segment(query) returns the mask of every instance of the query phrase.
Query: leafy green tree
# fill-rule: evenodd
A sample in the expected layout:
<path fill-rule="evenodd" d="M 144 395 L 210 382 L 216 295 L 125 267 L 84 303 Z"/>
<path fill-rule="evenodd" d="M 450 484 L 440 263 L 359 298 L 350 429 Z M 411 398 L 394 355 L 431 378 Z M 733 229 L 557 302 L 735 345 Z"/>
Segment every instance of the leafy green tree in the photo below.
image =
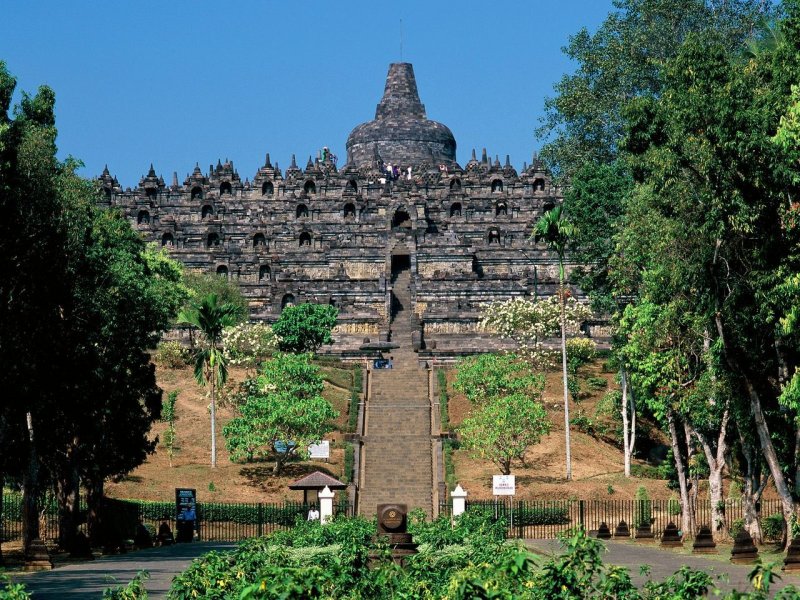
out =
<path fill-rule="evenodd" d="M 539 377 L 539 388 L 536 396 L 522 393 L 515 393 L 494 398 L 476 407 L 458 428 L 461 438 L 461 445 L 474 457 L 490 461 L 497 465 L 505 475 L 510 474 L 513 461 L 524 460 L 525 453 L 530 446 L 540 442 L 542 437 L 548 433 L 551 426 L 545 410 L 540 401 L 544 386 L 543 378 Z"/>
<path fill-rule="evenodd" d="M 248 315 L 248 308 L 247 301 L 236 283 L 225 277 L 199 270 L 184 270 L 183 282 L 188 291 L 188 297 L 182 308 L 184 311 L 191 310 L 193 305 L 212 294 L 216 295 L 220 304 L 228 304 L 236 307 L 234 314 L 235 325 L 245 322 Z"/>
<path fill-rule="evenodd" d="M 176 409 L 176 404 L 178 395 L 178 391 L 171 391 L 167 397 L 167 401 L 164 405 L 162 411 L 162 421 L 167 423 L 167 429 L 164 433 L 164 437 L 163 442 L 164 446 L 167 450 L 170 468 L 172 465 L 172 459 L 174 454 L 176 439 L 177 441 L 176 430 L 176 422 L 178 419 Z"/>
<path fill-rule="evenodd" d="M 196 381 L 201 385 L 210 385 L 211 451 L 211 467 L 216 468 L 216 392 L 218 387 L 222 387 L 227 380 L 227 360 L 220 345 L 224 329 L 235 324 L 237 317 L 237 306 L 227 303 L 219 303 L 218 298 L 215 294 L 210 294 L 191 306 L 189 310 L 180 311 L 178 322 L 192 325 L 198 329 L 203 337 L 203 344 L 196 349 L 194 373 Z"/>
<path fill-rule="evenodd" d="M 334 306 L 309 303 L 285 307 L 272 329 L 279 339 L 278 346 L 281 351 L 294 353 L 315 352 L 324 344 L 332 343 L 331 331 L 336 323 L 338 311 Z"/>
<path fill-rule="evenodd" d="M 713 35 L 728 51 L 741 48 L 759 22 L 772 16 L 776 8 L 770 3 L 759 0 L 614 0 L 614 9 L 594 33 L 584 28 L 570 38 L 564 52 L 576 66 L 575 72 L 564 76 L 555 86 L 555 95 L 545 101 L 545 118 L 537 133 L 548 140 L 540 153 L 555 173 L 570 181 L 579 170 L 591 165 L 611 165 L 618 158 L 626 126 L 624 107 L 629 100 L 642 96 L 657 96 L 662 93 L 665 67 L 678 53 L 686 37 L 693 33 Z"/>
<path fill-rule="evenodd" d="M 55 487 L 59 504 L 60 544 L 69 550 L 77 530 L 78 492 L 81 481 L 89 491 L 89 523 L 91 532 L 104 478 L 123 474 L 142 462 L 154 445 L 147 435 L 161 408 L 161 397 L 147 351 L 169 325 L 183 297 L 178 266 L 161 254 L 150 250 L 119 213 L 97 209 L 95 186 L 74 174 L 80 163 L 56 160 L 54 93 L 44 86 L 35 96 L 24 95 L 12 118 L 8 114 L 15 81 L 0 62 L 0 259 L 0 357 L 12 366 L 0 375 L 3 388 L 14 391 L 0 409 L 0 442 L 5 450 L 0 457 L 0 471 L 9 466 L 24 483 L 24 547 L 38 535 L 38 496 L 46 484 Z"/>
<path fill-rule="evenodd" d="M 541 382 L 540 376 L 532 374 L 529 367 L 518 355 L 510 354 L 484 354 L 462 359 L 458 365 L 456 378 L 453 385 L 455 389 L 465 394 L 469 401 L 475 405 L 481 405 L 501 396 L 532 392 L 538 389 Z"/>
<path fill-rule="evenodd" d="M 550 249 L 557 253 L 559 265 L 559 295 L 563 388 L 565 418 L 566 466 L 566 480 L 572 480 L 571 464 L 569 405 L 567 355 L 566 336 L 567 324 L 565 307 L 567 291 L 565 287 L 565 270 L 564 261 L 568 246 L 575 233 L 575 227 L 567 218 L 563 210 L 563 205 L 558 205 L 544 214 L 536 223 L 534 236 L 537 241 L 544 241 Z"/>
<path fill-rule="evenodd" d="M 792 164 L 772 140 L 782 114 L 791 103 L 791 86 L 800 78 L 800 5 L 787 1 L 780 45 L 752 59 L 731 51 L 715 35 L 689 36 L 676 56 L 664 69 L 664 88 L 659 96 L 638 98 L 625 109 L 630 128 L 624 146 L 636 184 L 626 211 L 626 229 L 621 233 L 622 257 L 629 263 L 627 284 L 663 310 L 682 302 L 698 325 L 689 342 L 696 347 L 707 339 L 706 369 L 711 377 L 732 390 L 731 397 L 744 406 L 734 408 L 737 415 L 749 413 L 750 419 L 735 426 L 756 432 L 762 453 L 782 502 L 784 517 L 788 525 L 795 511 L 789 476 L 795 470 L 797 429 L 789 418 L 776 412 L 782 371 L 791 373 L 797 366 L 796 347 L 785 346 L 776 325 L 785 308 L 778 304 L 780 285 L 786 274 L 797 270 L 797 234 L 789 225 L 797 184 L 791 179 Z M 725 440 L 720 437 L 716 452 L 701 439 L 703 431 L 691 432 L 703 448 L 712 473 Z M 724 389 L 708 385 L 704 393 L 707 406 L 725 407 L 727 400 Z M 674 194 L 677 181 L 691 194 Z M 684 360 L 692 353 L 680 352 L 676 355 Z"/>
<path fill-rule="evenodd" d="M 263 371 L 257 378 L 248 380 L 243 386 L 246 396 L 237 408 L 239 414 L 226 425 L 223 431 L 232 460 L 250 460 L 271 455 L 275 458 L 274 475 L 280 474 L 286 462 L 296 456 L 307 456 L 309 444 L 319 442 L 327 432 L 332 429 L 331 421 L 339 414 L 322 395 L 323 381 L 318 367 L 310 363 L 310 356 L 305 354 L 280 353 L 263 365 Z"/>

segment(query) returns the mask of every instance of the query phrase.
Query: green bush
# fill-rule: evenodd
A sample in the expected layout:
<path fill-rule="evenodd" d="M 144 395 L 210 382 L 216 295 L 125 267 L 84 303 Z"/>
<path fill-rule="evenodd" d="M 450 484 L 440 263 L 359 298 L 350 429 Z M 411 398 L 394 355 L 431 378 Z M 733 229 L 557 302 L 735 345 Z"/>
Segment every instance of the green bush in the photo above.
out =
<path fill-rule="evenodd" d="M 441 423 L 440 427 L 442 431 L 448 431 L 450 426 L 449 421 L 448 402 L 449 400 L 446 371 L 443 369 L 437 369 L 436 374 L 439 394 L 440 410 L 440 417 Z"/>
<path fill-rule="evenodd" d="M 561 525 L 570 523 L 569 512 L 566 507 L 526 507 L 514 512 L 514 522 L 521 526 L 544 525 Z"/>
<path fill-rule="evenodd" d="M 731 537 L 735 538 L 744 528 L 744 519 L 736 519 L 732 521 L 729 531 Z"/>
<path fill-rule="evenodd" d="M 633 527 L 642 527 L 650 525 L 652 517 L 652 504 L 647 489 L 643 486 L 639 486 L 635 493 L 634 501 L 635 501 L 634 510 Z"/>
<path fill-rule="evenodd" d="M 631 464 L 631 476 L 639 478 L 660 480 L 665 479 L 663 469 L 659 466 L 636 464 Z"/>
<path fill-rule="evenodd" d="M 349 483 L 353 480 L 354 458 L 355 450 L 353 444 L 349 442 L 345 443 L 344 462 L 344 470 L 342 480 L 345 483 Z"/>
<path fill-rule="evenodd" d="M 590 376 L 586 380 L 587 387 L 592 390 L 596 391 L 608 388 L 608 381 L 604 378 L 600 377 L 596 377 Z"/>
<path fill-rule="evenodd" d="M 24 584 L 20 583 L 13 583 L 7 575 L 1 572 L 0 573 L 0 600 L 27 600 L 31 598 L 31 594 L 27 592 Z"/>
<path fill-rule="evenodd" d="M 159 343 L 153 356 L 154 362 L 160 366 L 170 369 L 180 369 L 186 367 L 191 361 L 191 352 L 178 341 L 164 341 Z"/>
<path fill-rule="evenodd" d="M 781 513 L 775 513 L 767 517 L 763 518 L 761 523 L 762 527 L 762 532 L 765 539 L 771 541 L 779 541 L 783 538 L 784 522 L 783 517 Z"/>
<path fill-rule="evenodd" d="M 105 600 L 147 600 L 148 596 L 144 583 L 149 577 L 148 571 L 139 571 L 127 585 L 113 588 L 108 588 L 103 592 L 102 599 Z"/>

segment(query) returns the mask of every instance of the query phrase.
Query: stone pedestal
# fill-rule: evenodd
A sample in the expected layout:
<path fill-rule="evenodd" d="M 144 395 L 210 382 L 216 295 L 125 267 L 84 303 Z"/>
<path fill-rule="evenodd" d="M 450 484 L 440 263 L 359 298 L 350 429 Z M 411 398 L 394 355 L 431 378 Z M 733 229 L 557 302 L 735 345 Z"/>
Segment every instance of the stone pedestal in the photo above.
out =
<path fill-rule="evenodd" d="M 683 547 L 683 542 L 676 525 L 670 521 L 663 531 L 660 545 L 663 547 Z"/>
<path fill-rule="evenodd" d="M 617 538 L 621 539 L 626 538 L 630 538 L 630 530 L 628 524 L 623 520 L 621 520 L 615 529 L 614 534 L 614 538 Z"/>
<path fill-rule="evenodd" d="M 608 526 L 605 522 L 601 522 L 598 528 L 597 533 L 597 539 L 611 539 L 611 532 Z"/>
<path fill-rule="evenodd" d="M 692 554 L 716 554 L 717 552 L 715 543 L 710 528 L 706 526 L 701 527 L 696 536 L 692 548 Z"/>
<path fill-rule="evenodd" d="M 25 560 L 23 568 L 24 571 L 34 571 L 51 570 L 53 566 L 46 546 L 40 538 L 35 538 L 31 543 L 29 548 L 24 557 Z"/>
<path fill-rule="evenodd" d="M 634 536 L 635 541 L 643 543 L 655 543 L 655 538 L 650 523 L 645 524 L 641 524 L 637 527 L 635 531 Z"/>
<path fill-rule="evenodd" d="M 791 542 L 787 552 L 782 570 L 792 572 L 800 571 L 800 537 L 795 537 Z"/>
<path fill-rule="evenodd" d="M 758 555 L 758 550 L 754 543 L 752 538 L 746 529 L 742 529 L 735 538 L 730 561 L 736 564 L 752 564 L 756 562 Z"/>

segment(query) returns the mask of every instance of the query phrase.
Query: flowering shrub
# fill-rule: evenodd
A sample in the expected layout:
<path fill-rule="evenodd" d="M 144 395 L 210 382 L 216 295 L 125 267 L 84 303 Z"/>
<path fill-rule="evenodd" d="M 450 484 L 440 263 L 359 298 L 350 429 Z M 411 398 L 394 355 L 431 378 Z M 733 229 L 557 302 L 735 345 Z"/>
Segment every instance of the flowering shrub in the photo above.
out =
<path fill-rule="evenodd" d="M 191 352 L 178 341 L 165 341 L 159 343 L 153 358 L 154 362 L 160 366 L 170 369 L 178 369 L 183 368 L 188 365 L 191 359 Z"/>
<path fill-rule="evenodd" d="M 553 361 L 553 351 L 544 348 L 544 342 L 548 339 L 558 336 L 560 331 L 560 308 L 558 295 L 540 299 L 514 298 L 507 301 L 492 302 L 482 305 L 483 313 L 481 324 L 486 330 L 498 333 L 502 338 L 514 340 L 519 348 L 519 352 L 523 354 L 537 366 L 542 367 L 549 366 Z M 591 316 L 591 310 L 569 295 L 565 302 L 565 310 L 566 330 L 568 335 L 578 333 L 581 324 Z"/>
<path fill-rule="evenodd" d="M 262 323 L 243 323 L 227 328 L 223 331 L 222 342 L 224 348 L 223 352 L 230 365 L 254 367 L 270 357 L 277 348 L 279 340 L 270 326 Z"/>

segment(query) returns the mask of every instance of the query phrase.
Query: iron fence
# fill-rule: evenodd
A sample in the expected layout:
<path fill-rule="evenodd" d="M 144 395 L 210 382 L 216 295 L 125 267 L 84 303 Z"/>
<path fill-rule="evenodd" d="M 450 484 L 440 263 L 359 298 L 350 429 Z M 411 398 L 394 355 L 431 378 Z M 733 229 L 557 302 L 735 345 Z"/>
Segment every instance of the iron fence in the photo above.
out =
<path fill-rule="evenodd" d="M 653 535 L 658 540 L 669 521 L 681 527 L 681 509 L 678 500 L 513 500 L 506 498 L 497 500 L 467 501 L 467 509 L 481 507 L 506 520 L 509 537 L 537 539 L 555 538 L 578 526 L 595 533 L 603 522 L 613 531 L 620 521 L 625 521 L 633 537 L 636 525 L 650 523 Z M 741 500 L 726 500 L 724 517 L 729 530 L 743 518 L 743 506 Z M 695 521 L 698 527 L 711 524 L 711 501 L 698 499 L 695 508 Z M 781 513 L 781 502 L 777 499 L 762 500 L 760 516 L 762 523 L 769 516 Z M 441 503 L 440 514 L 451 515 L 452 507 L 450 503 Z"/>
<path fill-rule="evenodd" d="M 274 503 L 229 503 L 197 502 L 197 529 L 200 539 L 207 541 L 239 541 L 249 537 L 260 536 L 291 527 L 299 520 L 305 520 L 312 505 L 294 502 Z M 176 532 L 175 503 L 127 500 L 108 500 L 104 505 L 105 512 L 104 523 L 113 523 L 113 529 L 125 539 L 133 539 L 139 522 L 155 533 L 162 522 L 168 522 L 171 531 Z M 22 539 L 22 495 L 5 493 L 3 500 L 2 513 L 0 520 L 0 541 L 7 542 Z M 40 536 L 45 542 L 54 543 L 58 538 L 58 508 L 54 501 L 46 499 L 40 512 Z M 353 515 L 353 507 L 345 500 L 334 504 L 334 514 Z M 81 514 L 85 516 L 87 506 L 82 498 L 81 503 Z M 85 521 L 79 528 L 86 533 Z"/>

